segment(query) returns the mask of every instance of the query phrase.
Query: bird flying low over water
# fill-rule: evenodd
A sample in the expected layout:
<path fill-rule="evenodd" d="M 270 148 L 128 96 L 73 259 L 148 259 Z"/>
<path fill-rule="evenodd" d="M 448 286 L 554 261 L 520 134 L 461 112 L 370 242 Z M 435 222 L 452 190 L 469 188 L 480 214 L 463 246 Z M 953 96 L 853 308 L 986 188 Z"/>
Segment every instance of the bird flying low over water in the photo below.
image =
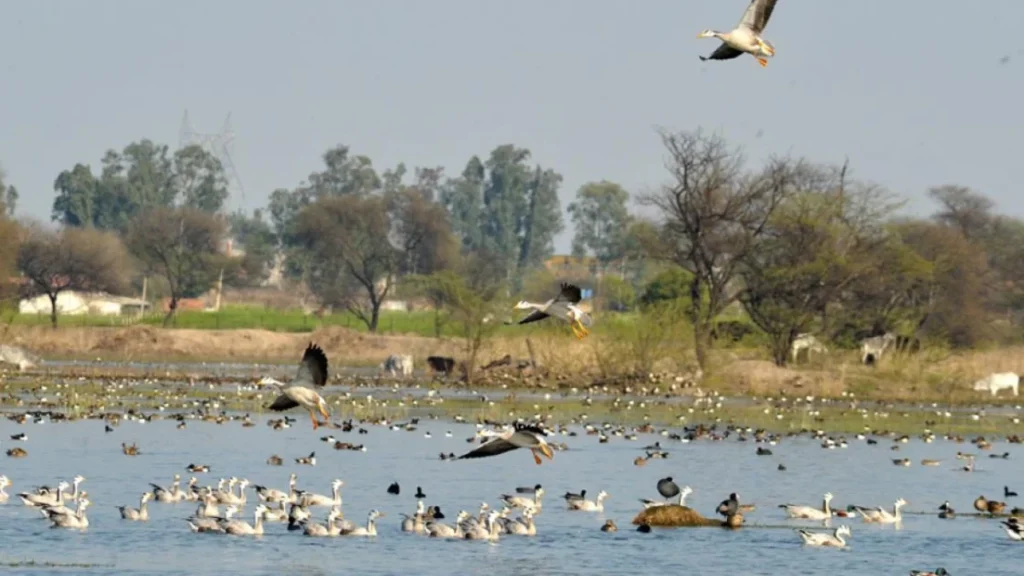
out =
<path fill-rule="evenodd" d="M 769 20 L 778 0 L 751 0 L 740 22 L 736 28 L 728 32 L 720 32 L 709 29 L 705 30 L 699 34 L 697 38 L 705 38 L 716 37 L 722 40 L 723 44 L 707 57 L 700 56 L 701 61 L 712 60 L 726 60 L 735 58 L 745 53 L 753 55 L 762 67 L 767 67 L 767 58 L 775 56 L 775 48 L 771 43 L 763 39 L 761 35 Z"/>
<path fill-rule="evenodd" d="M 290 384 L 285 384 L 270 377 L 263 378 L 259 384 L 274 384 L 282 393 L 268 408 L 275 411 L 282 411 L 301 406 L 308 409 L 314 430 L 318 428 L 318 423 L 315 416 L 314 411 L 319 411 L 324 418 L 329 418 L 326 401 L 309 385 L 320 389 L 326 384 L 328 376 L 328 360 L 326 355 L 318 345 L 310 343 L 306 349 L 300 363 L 296 377 Z"/>
<path fill-rule="evenodd" d="M 542 463 L 539 453 L 551 460 L 553 459 L 553 450 L 544 438 L 548 433 L 539 427 L 515 423 L 513 429 L 500 433 L 487 430 L 481 432 L 481 434 L 493 436 L 494 438 L 474 450 L 458 457 L 458 459 L 480 458 L 499 455 L 520 448 L 529 448 L 537 465 Z"/>
<path fill-rule="evenodd" d="M 593 322 L 591 315 L 585 312 L 577 306 L 582 299 L 582 293 L 579 287 L 572 284 L 562 283 L 560 293 L 554 298 L 543 304 L 532 303 L 524 300 L 517 303 L 514 309 L 533 309 L 530 314 L 517 323 L 521 325 L 541 320 L 550 317 L 555 317 L 567 322 L 578 339 L 582 339 L 589 334 L 589 328 Z"/>

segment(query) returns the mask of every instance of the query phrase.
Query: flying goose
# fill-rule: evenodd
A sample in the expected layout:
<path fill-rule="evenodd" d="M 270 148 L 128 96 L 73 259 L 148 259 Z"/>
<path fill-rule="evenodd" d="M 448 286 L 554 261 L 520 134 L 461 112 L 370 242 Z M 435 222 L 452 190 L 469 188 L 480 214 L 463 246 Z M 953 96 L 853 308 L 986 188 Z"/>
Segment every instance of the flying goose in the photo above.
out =
<path fill-rule="evenodd" d="M 318 345 L 310 343 L 304 353 L 295 379 L 288 385 L 267 376 L 260 381 L 261 385 L 272 384 L 280 390 L 281 394 L 269 407 L 273 411 L 282 411 L 301 406 L 308 410 L 314 431 L 319 426 L 313 411 L 317 409 L 324 418 L 330 418 L 326 402 L 310 385 L 316 388 L 321 388 L 325 386 L 328 376 L 328 360 L 326 355 Z"/>
<path fill-rule="evenodd" d="M 841 525 L 832 533 L 811 532 L 803 529 L 797 530 L 804 544 L 811 546 L 836 547 L 841 548 L 846 546 L 846 541 L 844 537 L 850 537 L 852 533 L 848 525 Z"/>
<path fill-rule="evenodd" d="M 697 38 L 705 38 L 716 37 L 722 40 L 722 45 L 707 57 L 700 56 L 701 61 L 714 60 L 726 60 L 735 58 L 745 53 L 753 55 L 762 67 L 767 67 L 767 57 L 775 56 L 775 48 L 771 43 L 763 39 L 761 35 L 769 20 L 778 0 L 751 0 L 740 22 L 735 29 L 728 32 L 720 32 L 709 29 L 703 30 Z"/>
<path fill-rule="evenodd" d="M 591 315 L 585 312 L 576 305 L 582 300 L 582 294 L 579 287 L 568 283 L 561 283 L 560 288 L 560 293 L 554 298 L 542 304 L 532 303 L 524 300 L 517 303 L 513 309 L 533 309 L 530 314 L 517 323 L 521 325 L 541 320 L 552 316 L 569 323 L 574 334 L 578 339 L 582 339 L 589 334 L 589 328 L 593 322 Z"/>
<path fill-rule="evenodd" d="M 467 453 L 456 459 L 463 459 L 478 458 L 494 456 L 520 448 L 529 448 L 537 465 L 542 464 L 538 451 L 549 459 L 553 459 L 553 450 L 543 437 L 548 433 L 539 427 L 522 424 L 516 422 L 512 429 L 500 433 L 488 430 L 481 431 L 481 436 L 492 436 L 494 439 Z"/>

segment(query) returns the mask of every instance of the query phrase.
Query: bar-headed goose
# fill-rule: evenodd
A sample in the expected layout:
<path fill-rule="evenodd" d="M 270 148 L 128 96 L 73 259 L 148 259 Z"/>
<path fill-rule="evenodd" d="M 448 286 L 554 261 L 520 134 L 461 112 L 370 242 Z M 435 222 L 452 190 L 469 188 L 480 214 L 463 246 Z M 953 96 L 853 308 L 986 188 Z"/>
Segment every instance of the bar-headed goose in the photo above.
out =
<path fill-rule="evenodd" d="M 585 500 L 574 501 L 569 503 L 569 510 L 592 511 L 597 511 L 599 512 L 604 510 L 603 501 L 610 495 L 602 489 L 597 496 L 595 501 Z"/>
<path fill-rule="evenodd" d="M 836 547 L 841 548 L 846 546 L 846 541 L 844 537 L 850 537 L 852 533 L 848 525 L 841 525 L 835 529 L 833 533 L 812 532 L 802 529 L 797 531 L 806 546 Z"/>
<path fill-rule="evenodd" d="M 148 502 L 151 497 L 151 493 L 145 491 L 140 498 L 140 506 L 137 510 L 127 506 L 118 506 L 122 519 L 132 521 L 148 521 L 149 517 L 148 508 Z"/>
<path fill-rule="evenodd" d="M 470 516 L 468 512 L 462 510 L 457 515 L 453 526 L 441 523 L 433 522 L 427 524 L 426 529 L 429 537 L 440 538 L 463 538 L 464 536 L 462 525 Z"/>
<path fill-rule="evenodd" d="M 88 527 L 89 523 L 86 513 L 86 509 L 91 503 L 87 497 L 79 499 L 77 510 L 74 514 L 54 514 L 49 517 L 52 524 L 50 528 L 84 529 Z"/>
<path fill-rule="evenodd" d="M 785 509 L 789 518 L 794 519 L 825 520 L 831 518 L 833 514 L 830 507 L 830 503 L 834 496 L 830 493 L 825 493 L 821 509 L 803 505 L 783 504 L 778 506 Z"/>
<path fill-rule="evenodd" d="M 237 513 L 238 509 L 234 506 L 227 506 L 224 517 L 218 517 L 194 516 L 185 520 L 189 523 L 190 529 L 194 532 L 213 532 L 224 533 L 222 523 L 232 520 L 233 516 Z"/>
<path fill-rule="evenodd" d="M 359 526 L 348 530 L 342 530 L 340 535 L 345 536 L 376 536 L 377 532 L 375 523 L 378 518 L 385 516 L 385 514 L 374 509 L 369 512 L 367 518 L 367 525 L 364 527 Z"/>
<path fill-rule="evenodd" d="M 311 493 L 306 495 L 307 501 L 307 506 L 342 506 L 342 499 L 340 495 L 340 489 L 344 483 L 341 479 L 334 479 L 331 484 L 332 496 L 328 496 L 320 494 Z"/>
<path fill-rule="evenodd" d="M 34 507 L 57 506 L 62 506 L 64 503 L 64 492 L 70 485 L 65 481 L 58 482 L 56 493 L 45 487 L 41 488 L 35 493 L 19 493 L 18 495 L 25 505 Z"/>
<path fill-rule="evenodd" d="M 514 494 L 504 494 L 500 497 L 504 503 L 511 508 L 532 508 L 536 510 L 540 510 L 542 506 L 542 498 L 545 492 L 541 484 L 536 484 L 532 490 L 532 496 L 526 496 Z"/>
<path fill-rule="evenodd" d="M 6 503 L 9 499 L 9 494 L 5 492 L 5 488 L 9 487 L 12 484 L 6 475 L 0 475 L 0 503 Z"/>
<path fill-rule="evenodd" d="M 263 534 L 263 514 L 266 509 L 265 505 L 261 504 L 256 507 L 254 514 L 254 523 L 251 525 L 244 521 L 235 519 L 222 521 L 221 525 L 225 532 L 232 535 L 247 536 L 249 535 L 258 536 Z"/>
<path fill-rule="evenodd" d="M 280 502 L 289 503 L 294 503 L 296 500 L 296 491 L 295 487 L 297 482 L 297 474 L 291 473 L 289 480 L 289 488 L 288 492 L 259 485 L 254 485 L 255 490 L 262 501 L 270 503 L 276 503 Z"/>

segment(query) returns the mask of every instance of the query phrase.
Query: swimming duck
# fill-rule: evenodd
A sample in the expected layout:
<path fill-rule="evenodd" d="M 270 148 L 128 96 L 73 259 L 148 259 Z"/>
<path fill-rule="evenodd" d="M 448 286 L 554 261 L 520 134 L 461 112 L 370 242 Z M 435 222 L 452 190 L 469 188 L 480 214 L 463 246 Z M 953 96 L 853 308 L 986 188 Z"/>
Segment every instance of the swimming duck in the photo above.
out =
<path fill-rule="evenodd" d="M 568 502 L 570 510 L 590 511 L 602 512 L 604 509 L 604 501 L 609 495 L 606 491 L 602 490 L 598 494 L 595 501 L 585 500 L 572 501 Z"/>
<path fill-rule="evenodd" d="M 207 465 L 193 464 L 189 464 L 186 468 L 187 471 L 191 473 L 207 473 L 210 471 L 210 467 Z"/>
<path fill-rule="evenodd" d="M 122 519 L 133 521 L 148 521 L 149 517 L 148 508 L 148 502 L 152 496 L 150 492 L 144 492 L 140 499 L 140 506 L 138 509 L 134 509 L 127 506 L 118 506 Z"/>
<path fill-rule="evenodd" d="M 385 516 L 385 514 L 375 510 L 371 510 L 368 515 L 367 520 L 367 525 L 364 527 L 355 527 L 351 529 L 342 531 L 339 535 L 346 536 L 376 536 L 377 532 L 375 523 L 378 518 Z"/>
<path fill-rule="evenodd" d="M 910 570 L 910 576 L 952 576 L 946 570 L 946 569 L 941 567 L 934 571 L 935 572 L 930 571 Z"/>
<path fill-rule="evenodd" d="M 615 520 L 608 519 L 601 527 L 601 531 L 606 532 L 616 532 L 618 529 L 614 521 Z"/>

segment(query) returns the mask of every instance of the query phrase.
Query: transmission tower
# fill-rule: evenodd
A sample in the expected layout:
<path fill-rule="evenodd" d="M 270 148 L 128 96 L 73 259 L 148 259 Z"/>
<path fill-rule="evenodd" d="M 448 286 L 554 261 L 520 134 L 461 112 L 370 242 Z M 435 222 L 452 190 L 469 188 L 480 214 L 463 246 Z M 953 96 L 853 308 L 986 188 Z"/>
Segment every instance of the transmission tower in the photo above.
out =
<path fill-rule="evenodd" d="M 188 111 L 185 110 L 179 134 L 179 149 L 192 145 L 199 145 L 206 151 L 218 158 L 224 167 L 230 198 L 240 199 L 235 208 L 240 207 L 244 201 L 245 194 L 241 179 L 233 159 L 235 134 L 231 126 L 231 113 L 228 113 L 221 131 L 217 133 L 199 133 L 190 122 Z"/>

